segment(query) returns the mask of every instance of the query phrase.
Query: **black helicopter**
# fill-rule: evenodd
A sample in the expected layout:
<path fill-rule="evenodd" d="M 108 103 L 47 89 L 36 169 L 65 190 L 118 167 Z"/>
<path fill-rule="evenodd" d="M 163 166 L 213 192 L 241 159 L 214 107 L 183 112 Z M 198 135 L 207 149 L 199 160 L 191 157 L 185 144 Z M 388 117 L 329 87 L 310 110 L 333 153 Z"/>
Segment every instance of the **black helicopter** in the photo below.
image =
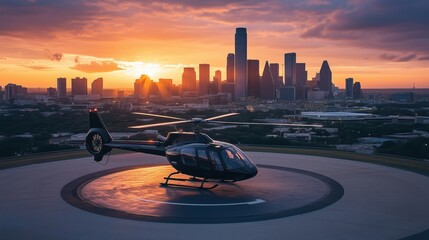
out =
<path fill-rule="evenodd" d="M 168 133 L 167 137 L 158 134 L 157 141 L 113 140 L 107 129 L 96 108 L 89 110 L 90 131 L 87 134 L 85 144 L 88 151 L 94 156 L 94 160 L 98 162 L 102 160 L 103 156 L 115 148 L 156 155 L 165 156 L 169 162 L 177 171 L 164 178 L 165 182 L 160 185 L 169 186 L 167 185 L 204 189 L 212 189 L 218 186 L 218 184 L 214 184 L 208 187 L 203 186 L 206 183 L 215 180 L 219 182 L 232 182 L 244 180 L 254 177 L 258 172 L 256 165 L 237 147 L 229 143 L 214 140 L 206 134 L 200 132 L 200 124 L 207 123 L 242 125 L 261 125 L 311 127 L 322 127 L 318 125 L 270 123 L 234 122 L 217 121 L 215 120 L 236 115 L 239 113 L 230 113 L 205 119 L 201 118 L 193 118 L 189 120 L 185 119 L 162 115 L 145 113 L 134 112 L 133 114 L 137 114 L 154 117 L 159 117 L 177 120 L 175 121 L 128 127 L 133 129 L 150 128 L 160 126 L 190 123 L 194 123 L 194 132 L 187 132 L 177 131 Z M 200 182 L 200 187 L 180 184 L 172 184 L 168 181 L 193 181 Z M 179 173 L 191 176 L 189 179 L 177 178 L 171 177 Z"/>

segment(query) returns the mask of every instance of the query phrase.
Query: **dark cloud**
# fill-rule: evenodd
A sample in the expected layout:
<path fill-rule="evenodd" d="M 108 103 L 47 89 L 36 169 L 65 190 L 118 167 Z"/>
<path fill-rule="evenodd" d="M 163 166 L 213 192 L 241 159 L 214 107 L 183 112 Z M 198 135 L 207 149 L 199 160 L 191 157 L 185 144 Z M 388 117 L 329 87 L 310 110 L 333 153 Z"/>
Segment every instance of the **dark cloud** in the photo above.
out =
<path fill-rule="evenodd" d="M 417 60 L 415 59 L 422 60 L 417 58 L 417 54 L 413 53 L 409 53 L 411 54 L 400 55 L 390 54 L 384 54 L 380 55 L 380 58 L 384 60 L 392 61 L 397 62 L 407 62 L 413 60 Z"/>
<path fill-rule="evenodd" d="M 420 58 L 418 59 L 422 61 L 429 60 L 429 55 L 427 56 L 418 57 Z"/>
<path fill-rule="evenodd" d="M 74 61 L 77 65 L 78 64 L 80 63 L 80 60 L 79 56 L 75 56 Z"/>
<path fill-rule="evenodd" d="M 380 57 L 381 59 L 386 60 L 394 61 L 395 60 L 398 58 L 397 56 L 392 54 L 387 54 L 387 53 L 385 54 L 381 54 Z"/>
<path fill-rule="evenodd" d="M 367 0 L 365 1 L 356 1 L 348 7 L 343 9 L 339 9 L 327 15 L 325 20 L 313 26 L 308 28 L 303 32 L 302 37 L 307 38 L 309 37 L 336 40 L 345 40 L 357 46 L 382 49 L 400 52 L 414 52 L 425 55 L 429 54 L 429 33 L 428 29 L 429 23 L 429 2 L 424 0 L 401 0 L 397 1 L 379 0 Z M 395 60 L 402 61 L 409 61 L 418 57 L 411 54 Z"/>
<path fill-rule="evenodd" d="M 59 53 L 55 53 L 49 56 L 50 61 L 51 60 L 54 61 L 60 61 L 62 59 L 63 55 L 64 54 Z"/>
<path fill-rule="evenodd" d="M 63 33 L 68 33 L 80 39 L 85 37 L 85 34 L 96 35 L 101 40 L 122 38 L 139 33 L 147 33 L 148 25 L 160 24 L 159 32 L 148 34 L 147 38 L 157 35 L 166 38 L 177 38 L 189 35 L 185 33 L 199 31 L 203 35 L 227 27 L 245 26 L 259 31 L 296 32 L 304 38 L 315 38 L 339 41 L 359 47 L 380 49 L 401 54 L 416 53 L 414 60 L 423 59 L 429 55 L 429 13 L 429 2 L 425 0 L 307 0 L 300 1 L 292 0 L 237 0 L 233 1 L 223 0 L 202 1 L 198 0 L 162 0 L 154 1 L 132 0 L 87 1 L 83 0 L 39 0 L 35 1 L 19 0 L 0 0 L 0 35 L 38 38 L 60 38 Z M 201 30 L 205 28 L 211 28 L 211 30 Z M 160 22 L 167 22 L 163 26 Z"/>
<path fill-rule="evenodd" d="M 108 72 L 110 72 L 118 70 L 123 70 L 123 68 L 120 68 L 116 62 L 110 61 L 104 61 L 100 62 L 92 61 L 88 64 L 77 64 L 73 67 L 71 68 L 73 69 L 88 73 Z"/>
<path fill-rule="evenodd" d="M 79 32 L 91 21 L 101 14 L 100 8 L 95 5 L 83 0 L 75 0 L 71 1 L 65 0 L 39 0 L 35 1 L 19 0 L 2 0 L 0 3 L 0 35 L 19 36 L 26 36 L 30 35 L 34 38 L 54 37 L 54 33 L 57 31 L 61 32 L 66 31 Z"/>

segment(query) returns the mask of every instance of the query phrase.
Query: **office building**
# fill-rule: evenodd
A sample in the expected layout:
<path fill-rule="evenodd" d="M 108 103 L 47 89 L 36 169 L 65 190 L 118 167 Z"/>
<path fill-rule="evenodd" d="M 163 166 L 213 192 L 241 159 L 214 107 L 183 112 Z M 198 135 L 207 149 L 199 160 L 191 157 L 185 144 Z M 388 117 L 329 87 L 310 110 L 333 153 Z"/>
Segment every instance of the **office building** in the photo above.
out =
<path fill-rule="evenodd" d="M 248 86 L 247 95 L 250 96 L 259 98 L 261 94 L 260 83 L 260 81 L 259 60 L 254 60 L 251 59 L 247 60 L 247 68 L 248 74 L 247 72 L 248 82 Z"/>
<path fill-rule="evenodd" d="M 197 91 L 196 74 L 195 69 L 192 67 L 185 67 L 182 76 L 182 94 L 184 94 L 186 92 L 195 92 Z"/>
<path fill-rule="evenodd" d="M 216 70 L 215 72 L 215 76 L 213 78 L 213 93 L 216 94 L 221 93 L 222 89 L 222 81 L 221 72 L 220 70 Z"/>
<path fill-rule="evenodd" d="M 296 97 L 295 86 L 281 86 L 279 90 L 279 100 L 290 101 L 295 101 L 296 99 Z"/>
<path fill-rule="evenodd" d="M 87 78 L 83 78 L 77 77 L 72 79 L 72 96 L 81 95 L 86 95 L 88 94 L 87 87 Z"/>
<path fill-rule="evenodd" d="M 295 95 L 295 99 L 298 100 L 305 100 L 306 98 L 306 93 L 307 87 L 306 89 L 308 75 L 306 69 L 306 64 L 304 63 L 296 63 L 296 76 Z"/>
<path fill-rule="evenodd" d="M 226 80 L 228 83 L 234 83 L 234 61 L 235 55 L 233 53 L 229 53 L 227 56 L 227 62 L 226 69 L 227 73 Z"/>
<path fill-rule="evenodd" d="M 162 99 L 167 99 L 171 98 L 173 87 L 173 81 L 172 79 L 168 79 L 160 78 L 158 84 L 158 88 L 159 94 Z"/>
<path fill-rule="evenodd" d="M 247 78 L 247 35 L 246 28 L 237 28 L 235 35 L 235 59 L 234 63 L 235 71 L 235 81 L 234 92 L 235 90 L 234 98 L 239 99 L 247 96 L 247 83 L 248 85 Z"/>
<path fill-rule="evenodd" d="M 103 91 L 103 77 L 102 79 L 101 77 L 96 79 L 92 82 L 91 87 L 91 94 L 98 94 L 101 98 Z"/>
<path fill-rule="evenodd" d="M 134 85 L 134 97 L 136 98 L 140 98 L 149 97 L 149 93 L 151 82 L 150 77 L 147 75 L 141 75 L 141 77 L 140 78 L 135 80 Z"/>
<path fill-rule="evenodd" d="M 272 75 L 268 61 L 266 61 L 262 76 L 260 80 L 260 95 L 261 99 L 270 100 L 272 100 L 276 98 L 276 93 L 275 82 L 272 76 Z"/>
<path fill-rule="evenodd" d="M 58 78 L 57 79 L 57 93 L 58 98 L 65 98 L 67 95 L 66 82 L 66 78 L 62 77 Z"/>
<path fill-rule="evenodd" d="M 210 90 L 210 65 L 208 64 L 199 64 L 199 95 L 201 96 L 209 94 Z"/>
<path fill-rule="evenodd" d="M 277 63 L 270 63 L 270 70 L 272 74 L 273 80 L 275 81 L 276 89 L 279 89 L 283 84 L 283 80 L 280 78 L 279 73 L 279 64 Z"/>
<path fill-rule="evenodd" d="M 346 93 L 346 98 L 352 99 L 353 97 L 353 80 L 355 79 L 351 78 L 347 78 L 345 79 Z"/>
<path fill-rule="evenodd" d="M 320 77 L 319 86 L 320 90 L 327 92 L 328 97 L 332 97 L 332 73 L 331 71 L 328 63 L 327 60 L 324 60 L 321 67 L 320 72 Z"/>
<path fill-rule="evenodd" d="M 16 98 L 18 94 L 18 88 L 16 84 L 15 84 L 10 83 L 5 86 L 5 100 L 12 100 Z"/>
<path fill-rule="evenodd" d="M 353 86 L 353 98 L 356 99 L 361 99 L 362 97 L 361 85 L 360 82 L 355 82 Z"/>
<path fill-rule="evenodd" d="M 295 86 L 297 81 L 296 80 L 296 53 L 292 52 L 293 53 L 287 53 L 283 56 L 285 56 L 284 62 L 285 62 L 284 68 L 285 66 L 285 85 L 290 86 Z"/>

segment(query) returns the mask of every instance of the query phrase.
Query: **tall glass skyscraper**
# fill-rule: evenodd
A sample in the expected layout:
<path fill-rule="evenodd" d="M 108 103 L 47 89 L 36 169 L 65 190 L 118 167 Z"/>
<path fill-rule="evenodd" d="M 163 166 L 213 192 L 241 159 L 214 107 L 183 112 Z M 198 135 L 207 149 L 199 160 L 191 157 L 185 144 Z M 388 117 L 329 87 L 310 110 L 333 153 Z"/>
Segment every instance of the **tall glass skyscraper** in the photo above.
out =
<path fill-rule="evenodd" d="M 208 64 L 199 64 L 199 95 L 201 95 L 201 96 L 209 94 L 210 88 L 210 65 Z"/>
<path fill-rule="evenodd" d="M 235 69 L 235 80 L 234 93 L 235 93 L 234 97 L 237 99 L 242 98 L 247 96 L 247 35 L 246 28 L 236 28 L 235 39 L 235 61 L 234 65 Z"/>
<path fill-rule="evenodd" d="M 247 62 L 248 74 L 247 72 L 248 80 L 248 88 L 247 92 L 248 96 L 258 97 L 259 99 L 261 90 L 260 83 L 260 77 L 259 64 L 259 60 L 248 59 Z"/>
<path fill-rule="evenodd" d="M 320 72 L 320 78 L 319 87 L 320 89 L 329 93 L 329 97 L 331 97 L 332 91 L 332 73 L 330 69 L 330 67 L 327 60 L 324 60 L 321 67 Z"/>
<path fill-rule="evenodd" d="M 353 98 L 353 83 L 354 79 L 352 78 L 347 78 L 345 79 L 346 91 L 346 97 L 351 98 Z"/>
<path fill-rule="evenodd" d="M 234 56 L 236 56 L 232 53 L 229 53 L 227 56 L 227 64 L 226 69 L 227 73 L 227 77 L 226 79 L 228 83 L 234 83 Z"/>
<path fill-rule="evenodd" d="M 57 79 L 57 90 L 58 98 L 65 98 L 67 93 L 66 86 L 66 78 L 62 77 L 58 78 Z"/>
<path fill-rule="evenodd" d="M 297 82 L 296 81 L 296 53 L 292 52 L 293 53 L 286 53 L 285 56 L 285 85 L 290 86 L 295 86 Z"/>

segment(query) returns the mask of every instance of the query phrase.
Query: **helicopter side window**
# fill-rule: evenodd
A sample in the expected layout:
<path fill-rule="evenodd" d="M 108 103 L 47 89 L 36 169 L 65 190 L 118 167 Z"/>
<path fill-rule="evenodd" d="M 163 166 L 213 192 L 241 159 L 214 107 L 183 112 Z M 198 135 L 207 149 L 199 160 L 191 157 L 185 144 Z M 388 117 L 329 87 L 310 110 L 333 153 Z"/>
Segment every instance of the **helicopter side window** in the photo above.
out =
<path fill-rule="evenodd" d="M 193 148 L 183 148 L 180 152 L 182 159 L 185 165 L 192 166 L 197 166 L 196 156 L 195 149 Z"/>
<path fill-rule="evenodd" d="M 245 163 L 236 152 L 232 149 L 224 149 L 222 152 L 222 157 L 225 163 L 227 169 L 233 169 L 240 168 L 245 166 Z"/>
<path fill-rule="evenodd" d="M 201 149 L 197 151 L 198 157 L 198 161 L 201 168 L 207 170 L 211 170 L 211 164 L 209 160 L 205 149 Z"/>
<path fill-rule="evenodd" d="M 219 156 L 218 152 L 211 150 L 209 150 L 209 155 L 213 166 L 215 170 L 219 171 L 223 171 L 223 167 Z"/>
<path fill-rule="evenodd" d="M 241 159 L 246 163 L 244 164 L 251 165 L 251 161 L 250 160 L 244 153 L 244 152 L 239 149 L 240 148 L 234 147 L 234 149 L 240 158 Z"/>

